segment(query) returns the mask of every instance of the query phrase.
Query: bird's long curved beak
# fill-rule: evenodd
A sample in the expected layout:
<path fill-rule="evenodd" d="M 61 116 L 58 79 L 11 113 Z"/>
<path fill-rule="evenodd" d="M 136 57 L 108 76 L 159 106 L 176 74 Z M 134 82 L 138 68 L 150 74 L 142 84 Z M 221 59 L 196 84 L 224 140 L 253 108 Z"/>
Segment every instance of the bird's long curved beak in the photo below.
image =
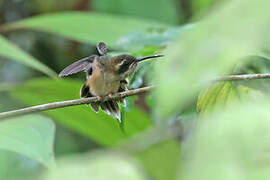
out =
<path fill-rule="evenodd" d="M 155 58 L 162 57 L 165 55 L 153 55 L 144 57 L 140 58 L 137 58 L 135 62 L 137 63 L 148 59 Z"/>

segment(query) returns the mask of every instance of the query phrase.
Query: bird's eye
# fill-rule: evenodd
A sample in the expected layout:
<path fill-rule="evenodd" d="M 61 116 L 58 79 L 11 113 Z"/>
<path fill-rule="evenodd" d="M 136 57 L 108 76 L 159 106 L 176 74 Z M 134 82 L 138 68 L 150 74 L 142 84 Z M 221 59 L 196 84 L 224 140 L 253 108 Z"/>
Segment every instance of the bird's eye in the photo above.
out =
<path fill-rule="evenodd" d="M 121 63 L 120 65 L 127 65 L 128 63 L 128 61 L 124 59 Z"/>
<path fill-rule="evenodd" d="M 130 65 L 128 60 L 123 60 L 120 65 L 119 68 L 118 72 L 120 73 L 124 73 L 125 72 L 129 69 L 129 65 Z"/>

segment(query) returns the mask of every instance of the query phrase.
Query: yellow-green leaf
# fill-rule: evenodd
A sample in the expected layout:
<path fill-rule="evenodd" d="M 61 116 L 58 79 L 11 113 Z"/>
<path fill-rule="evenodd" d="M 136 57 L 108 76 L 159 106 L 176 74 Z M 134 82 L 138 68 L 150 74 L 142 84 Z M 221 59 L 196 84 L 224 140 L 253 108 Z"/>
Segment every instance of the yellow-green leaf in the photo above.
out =
<path fill-rule="evenodd" d="M 206 89 L 201 92 L 198 98 L 197 105 L 197 112 L 201 113 L 200 114 L 200 115 L 204 115 L 208 113 L 212 113 L 213 111 L 220 110 L 226 108 L 236 102 L 249 100 L 250 101 L 258 99 L 260 99 L 263 97 L 263 93 L 259 91 L 240 84 L 235 82 L 219 82 L 221 83 L 217 83 L 213 84 Z"/>
<path fill-rule="evenodd" d="M 198 98 L 197 107 L 197 111 L 202 114 L 206 113 L 207 112 L 211 112 L 216 109 L 216 107 L 220 106 L 224 107 L 229 101 L 238 97 L 237 93 L 233 83 L 231 82 L 223 82 L 221 83 L 217 83 L 212 85 L 205 90 L 201 92 Z"/>

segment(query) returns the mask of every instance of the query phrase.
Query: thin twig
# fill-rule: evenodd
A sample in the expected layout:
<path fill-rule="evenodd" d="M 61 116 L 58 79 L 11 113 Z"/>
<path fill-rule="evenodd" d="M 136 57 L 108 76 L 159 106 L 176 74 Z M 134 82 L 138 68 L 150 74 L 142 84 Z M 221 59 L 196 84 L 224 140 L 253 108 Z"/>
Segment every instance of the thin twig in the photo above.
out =
<path fill-rule="evenodd" d="M 213 81 L 234 81 L 245 80 L 260 79 L 270 79 L 270 74 L 244 74 L 242 75 L 231 75 L 217 78 Z"/>
<path fill-rule="evenodd" d="M 71 106 L 86 104 L 88 104 L 92 102 L 96 102 L 99 101 L 97 97 L 92 97 L 90 98 L 84 98 L 72 100 L 56 102 L 45 104 L 34 106 L 29 107 L 21 109 L 5 112 L 0 113 L 0 119 L 2 119 L 19 116 L 28 114 L 33 113 L 49 110 L 53 109 L 66 107 Z M 154 86 L 150 86 L 146 87 L 130 90 L 124 92 L 118 93 L 112 96 L 111 98 L 107 96 L 102 99 L 102 101 L 105 101 L 111 99 L 116 99 L 123 98 L 129 96 L 135 95 L 143 93 L 148 92 L 154 89 Z"/>
<path fill-rule="evenodd" d="M 66 101 L 55 102 L 51 103 L 34 106 L 16 110 L 5 112 L 0 113 L 0 119 L 8 118 L 38 112 L 49 110 L 53 109 L 66 107 L 71 106 L 86 104 L 99 101 L 97 97 L 92 97 L 90 98 L 84 98 Z M 263 79 L 270 79 L 270 74 L 245 74 L 243 75 L 231 75 L 218 78 L 214 79 L 215 82 L 224 81 L 237 81 L 242 80 Z M 153 90 L 154 86 L 147 86 L 149 87 L 145 87 L 127 91 L 115 94 L 111 98 L 107 96 L 103 98 L 103 102 L 104 101 L 111 99 L 117 99 L 142 93 L 147 92 Z"/>

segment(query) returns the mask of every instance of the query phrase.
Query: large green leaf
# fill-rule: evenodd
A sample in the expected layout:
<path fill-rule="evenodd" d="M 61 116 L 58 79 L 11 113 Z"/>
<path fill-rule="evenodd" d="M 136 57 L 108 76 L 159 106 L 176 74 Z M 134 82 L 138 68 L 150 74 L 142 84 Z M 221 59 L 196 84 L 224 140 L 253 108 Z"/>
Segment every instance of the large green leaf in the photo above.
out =
<path fill-rule="evenodd" d="M 45 170 L 46 168 L 41 164 L 35 160 L 27 157 L 23 155 L 6 150 L 0 150 L 0 169 L 1 167 L 0 175 L 0 179 L 3 180 L 7 179 L 18 180 L 25 180 L 36 179 L 37 175 L 40 171 L 41 170 Z M 50 167 L 54 169 L 55 166 Z"/>
<path fill-rule="evenodd" d="M 42 72 L 50 76 L 56 76 L 55 72 L 43 64 L 41 63 L 36 59 L 22 50 L 20 49 L 14 44 L 5 39 L 4 37 L 0 35 L 0 56 L 14 60 L 15 60 L 26 65 Z"/>
<path fill-rule="evenodd" d="M 108 145 L 113 145 L 126 138 L 134 134 L 139 131 L 141 131 L 151 125 L 151 122 L 148 116 L 140 110 L 135 108 L 131 110 L 124 113 L 124 132 L 122 131 L 117 119 L 114 119 L 110 116 L 102 112 L 96 113 L 89 107 L 83 105 L 77 106 L 63 108 L 47 111 L 45 113 L 60 123 L 67 126 L 72 129 L 82 134 L 83 134 L 101 144 Z M 52 102 L 75 99 L 79 98 L 79 90 L 83 83 L 78 81 L 64 80 L 37 79 L 28 82 L 19 86 L 12 91 L 12 95 L 17 98 L 29 105 L 34 105 Z"/>
<path fill-rule="evenodd" d="M 216 0 L 195 0 L 197 1 L 192 1 L 192 5 L 193 13 L 196 15 L 200 15 L 205 11 L 211 7 L 211 5 L 213 5 L 215 1 Z"/>
<path fill-rule="evenodd" d="M 12 151 L 29 157 L 39 162 L 48 167 L 54 167 L 54 160 L 53 145 L 54 139 L 55 127 L 52 121 L 47 118 L 43 117 L 39 115 L 27 115 L 29 116 L 24 116 L 3 121 L 0 122 L 0 149 Z"/>
<path fill-rule="evenodd" d="M 165 27 L 162 24 L 152 21 L 141 19 L 132 18 L 123 16 L 108 15 L 95 13 L 75 12 L 68 12 L 64 13 L 49 14 L 42 15 L 19 21 L 14 23 L 4 25 L 1 27 L 2 31 L 18 29 L 30 29 L 37 30 L 45 32 L 53 33 L 59 35 L 72 39 L 87 43 L 95 43 L 100 41 L 104 41 L 110 45 L 113 45 L 114 42 L 122 36 L 133 31 L 144 30 L 148 28 L 161 27 Z"/>
<path fill-rule="evenodd" d="M 176 1 L 166 0 L 135 0 L 137 1 L 131 0 L 114 0 L 112 4 L 112 0 L 94 0 L 92 1 L 91 1 L 93 9 L 100 12 L 110 13 L 117 14 L 124 14 L 129 16 L 154 19 L 168 23 L 173 24 L 179 24 L 179 19 L 183 18 L 180 16 L 182 15 L 178 8 L 174 8 L 177 4 L 177 2 Z"/>

